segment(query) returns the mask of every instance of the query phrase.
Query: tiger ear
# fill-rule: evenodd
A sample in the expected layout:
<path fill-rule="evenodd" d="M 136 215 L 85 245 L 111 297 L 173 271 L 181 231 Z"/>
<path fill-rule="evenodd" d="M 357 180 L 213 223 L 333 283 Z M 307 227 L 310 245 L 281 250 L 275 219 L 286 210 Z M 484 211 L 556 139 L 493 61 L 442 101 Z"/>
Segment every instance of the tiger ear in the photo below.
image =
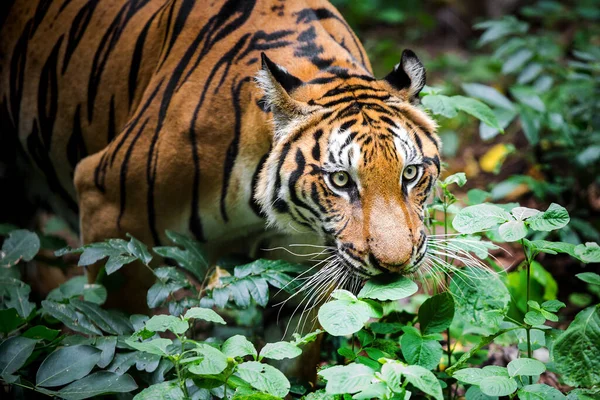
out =
<path fill-rule="evenodd" d="M 304 84 L 304 82 L 290 73 L 283 67 L 278 65 L 272 61 L 263 53 L 261 53 L 262 63 L 262 67 L 255 78 L 258 85 L 262 90 L 265 96 L 266 109 L 272 112 L 275 126 L 275 133 L 276 139 L 284 135 L 287 130 L 286 128 L 294 121 L 301 118 L 309 112 L 309 106 L 305 103 L 293 99 L 290 95 L 293 91 Z"/>
<path fill-rule="evenodd" d="M 413 103 L 418 100 L 418 96 L 425 84 L 426 80 L 426 72 L 424 67 L 414 52 L 406 48 L 401 55 L 401 62 L 394 67 L 393 71 L 388 74 L 384 79 L 394 88 L 399 91 L 406 90 L 407 95 L 406 97 L 409 102 Z"/>

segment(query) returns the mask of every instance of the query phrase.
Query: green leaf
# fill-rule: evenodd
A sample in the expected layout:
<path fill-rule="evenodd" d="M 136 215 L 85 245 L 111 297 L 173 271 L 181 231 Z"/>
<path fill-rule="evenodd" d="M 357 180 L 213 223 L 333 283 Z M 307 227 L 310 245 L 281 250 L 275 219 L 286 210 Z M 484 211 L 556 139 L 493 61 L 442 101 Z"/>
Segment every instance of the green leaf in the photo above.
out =
<path fill-rule="evenodd" d="M 518 241 L 526 236 L 528 232 L 527 228 L 523 221 L 508 221 L 499 226 L 498 232 L 503 240 L 507 242 L 513 242 Z"/>
<path fill-rule="evenodd" d="M 514 72 L 522 68 L 527 62 L 533 58 L 534 54 L 531 50 L 523 48 L 511 55 L 504 63 L 502 67 L 502 74 L 509 74 Z"/>
<path fill-rule="evenodd" d="M 467 180 L 466 176 L 464 172 L 460 172 L 453 174 L 445 178 L 443 182 L 443 185 L 447 186 L 451 184 L 456 184 L 461 187 L 465 185 L 467 181 Z"/>
<path fill-rule="evenodd" d="M 189 309 L 184 316 L 184 319 L 201 319 L 210 322 L 222 324 L 226 324 L 225 320 L 219 315 L 211 309 L 196 307 Z"/>
<path fill-rule="evenodd" d="M 576 246 L 570 243 L 557 242 L 553 242 L 542 240 L 534 240 L 530 241 L 525 238 L 524 242 L 526 246 L 533 250 L 537 253 L 541 252 L 549 254 L 554 254 L 561 253 L 568 254 L 576 258 L 575 250 Z"/>
<path fill-rule="evenodd" d="M 67 400 L 79 400 L 110 393 L 128 393 L 133 391 L 138 388 L 137 384 L 129 374 L 119 375 L 112 372 L 100 371 L 74 382 L 58 391 L 58 396 Z"/>
<path fill-rule="evenodd" d="M 466 368 L 456 371 L 452 375 L 452 377 L 463 383 L 474 385 L 480 385 L 481 381 L 485 378 L 495 376 L 503 376 L 508 377 L 508 373 L 506 368 L 501 367 L 501 369 L 495 368 L 490 368 L 489 366 L 482 368 Z"/>
<path fill-rule="evenodd" d="M 513 378 L 501 376 L 490 376 L 482 379 L 479 386 L 482 392 L 483 393 L 490 396 L 507 396 L 515 392 L 518 387 L 517 382 Z"/>
<path fill-rule="evenodd" d="M 147 321 L 145 325 L 145 329 L 154 332 L 161 332 L 170 331 L 177 334 L 182 334 L 186 332 L 189 328 L 188 322 L 180 319 L 180 318 L 169 315 L 155 315 Z"/>
<path fill-rule="evenodd" d="M 161 356 L 168 356 L 169 354 L 166 348 L 173 344 L 172 339 L 158 338 L 149 341 L 141 342 L 134 341 L 130 340 L 126 340 L 125 343 L 131 347 L 137 350 Z"/>
<path fill-rule="evenodd" d="M 484 101 L 488 104 L 492 106 L 498 107 L 503 109 L 514 110 L 514 106 L 512 102 L 505 96 L 496 89 L 492 87 L 476 83 L 467 84 L 466 83 L 461 85 L 463 89 L 469 96 L 477 98 Z"/>
<path fill-rule="evenodd" d="M 352 396 L 352 399 L 360 400 L 381 399 L 385 398 L 388 392 L 387 385 L 381 381 L 376 383 L 371 383 L 360 392 Z"/>
<path fill-rule="evenodd" d="M 429 298 L 423 303 L 419 309 L 418 314 L 421 332 L 425 335 L 429 334 L 442 332 L 449 327 L 452 322 L 454 316 L 455 308 L 454 300 L 451 294 L 447 292 L 444 292 Z"/>
<path fill-rule="evenodd" d="M 417 292 L 418 287 L 413 281 L 406 277 L 396 274 L 382 274 L 368 280 L 358 294 L 358 298 L 366 298 L 385 301 L 390 300 L 399 300 L 408 297 Z"/>
<path fill-rule="evenodd" d="M 109 311 L 101 308 L 96 304 L 75 299 L 71 299 L 70 303 L 92 320 L 99 328 L 108 333 L 116 335 L 124 335 L 132 333 L 132 328 L 127 319 L 117 316 Z"/>
<path fill-rule="evenodd" d="M 494 227 L 511 219 L 510 215 L 503 209 L 495 205 L 485 203 L 472 206 L 465 207 L 457 214 L 452 223 L 453 227 L 459 232 L 464 233 L 474 233 L 484 231 Z"/>
<path fill-rule="evenodd" d="M 14 308 L 0 310 L 0 332 L 6 334 L 14 330 L 21 325 L 25 323 L 26 320 L 20 317 L 17 312 Z"/>
<path fill-rule="evenodd" d="M 119 255 L 122 253 L 121 250 L 116 249 L 111 246 L 107 243 L 96 243 L 91 245 L 84 247 L 78 263 L 79 266 L 86 266 L 94 264 L 100 260 L 107 257 L 114 255 Z"/>
<path fill-rule="evenodd" d="M 30 286 L 25 284 L 19 285 L 12 285 L 8 286 L 7 290 L 9 299 L 5 300 L 6 306 L 9 308 L 14 308 L 21 318 L 27 319 L 35 309 L 35 304 L 29 301 L 29 295 L 31 290 Z"/>
<path fill-rule="evenodd" d="M 200 362 L 190 366 L 188 369 L 190 373 L 201 375 L 213 375 L 221 373 L 228 365 L 227 358 L 221 351 L 207 344 L 201 343 L 196 343 L 195 352 L 204 357 Z"/>
<path fill-rule="evenodd" d="M 243 357 L 247 355 L 252 355 L 256 360 L 257 352 L 253 344 L 249 341 L 244 336 L 240 335 L 236 335 L 229 338 L 223 343 L 221 351 L 228 357 L 232 358 L 239 357 Z"/>
<path fill-rule="evenodd" d="M 562 400 L 567 398 L 557 389 L 553 387 L 543 384 L 531 384 L 533 385 L 528 385 L 518 390 L 517 395 L 520 400 Z"/>
<path fill-rule="evenodd" d="M 336 366 L 321 370 L 318 374 L 327 380 L 326 391 L 329 394 L 337 394 L 354 393 L 366 389 L 375 375 L 375 371 L 367 366 L 360 364 L 353 363 L 345 366 Z"/>
<path fill-rule="evenodd" d="M 185 285 L 184 283 L 176 282 L 169 282 L 165 283 L 160 281 L 151 286 L 147 293 L 147 303 L 148 307 L 153 308 L 158 307 L 164 303 L 171 294 L 184 287 Z"/>
<path fill-rule="evenodd" d="M 238 365 L 236 369 L 235 375 L 239 377 L 256 389 L 282 398 L 288 394 L 291 385 L 283 373 L 271 366 L 266 364 L 262 364 L 254 361 L 250 361 Z"/>
<path fill-rule="evenodd" d="M 588 308 L 577 314 L 574 320 L 567 329 L 556 339 L 552 348 L 552 356 L 556 369 L 560 372 L 565 383 L 571 386 L 579 386 L 588 387 L 594 385 L 600 381 L 600 305 L 596 305 Z"/>
<path fill-rule="evenodd" d="M 248 292 L 256 303 L 262 307 L 266 307 L 269 299 L 269 292 L 267 280 L 261 277 L 248 277 L 237 282 L 246 286 Z"/>
<path fill-rule="evenodd" d="M 524 322 L 532 326 L 536 325 L 540 325 L 544 324 L 546 320 L 542 314 L 538 311 L 530 311 L 525 314 Z"/>
<path fill-rule="evenodd" d="M 127 245 L 127 248 L 129 252 L 140 260 L 145 264 L 148 265 L 153 258 L 148 249 L 146 245 L 128 233 L 127 235 L 130 239 Z"/>
<path fill-rule="evenodd" d="M 50 329 L 43 325 L 38 325 L 30 328 L 22 334 L 22 336 L 33 339 L 51 341 L 55 339 L 60 333 L 60 331 L 55 329 Z"/>
<path fill-rule="evenodd" d="M 443 116 L 447 118 L 453 118 L 457 115 L 457 111 L 455 107 L 451 98 L 447 96 L 443 95 L 425 95 L 421 100 L 424 107 L 428 109 L 434 114 Z"/>
<path fill-rule="evenodd" d="M 425 393 L 431 396 L 437 400 L 443 400 L 442 390 L 439 382 L 432 372 L 420 366 L 414 365 L 407 366 L 402 366 L 400 370 L 402 374 L 408 382 Z"/>
<path fill-rule="evenodd" d="M 40 240 L 36 234 L 27 230 L 21 229 L 10 232 L 9 237 L 5 239 L 0 252 L 0 267 L 4 267 L 7 268 L 16 264 L 22 260 L 27 261 L 31 261 L 39 251 L 40 247 Z"/>
<path fill-rule="evenodd" d="M 11 375 L 17 371 L 23 366 L 28 358 L 32 353 L 38 340 L 36 340 L 20 336 L 16 336 L 6 339 L 0 346 L 0 377 L 6 380 L 9 375 Z"/>
<path fill-rule="evenodd" d="M 516 207 L 511 210 L 512 215 L 514 216 L 517 221 L 522 221 L 539 214 L 542 214 L 542 212 L 538 210 L 526 207 Z"/>
<path fill-rule="evenodd" d="M 283 342 L 271 343 L 267 343 L 261 350 L 259 355 L 259 359 L 265 358 L 277 360 L 281 360 L 285 358 L 291 359 L 297 357 L 302 354 L 302 350 L 297 346 L 289 342 Z"/>
<path fill-rule="evenodd" d="M 136 256 L 132 256 L 123 254 L 119 254 L 115 255 L 111 255 L 105 265 L 105 269 L 107 276 L 117 271 L 124 266 L 137 260 Z"/>
<path fill-rule="evenodd" d="M 585 282 L 591 284 L 596 285 L 600 285 L 600 275 L 597 274 L 592 272 L 586 272 L 577 274 L 576 273 L 576 277 Z"/>
<path fill-rule="evenodd" d="M 107 298 L 107 291 L 105 287 L 99 284 L 87 284 L 84 286 L 83 297 L 85 301 L 94 303 L 100 305 L 104 304 Z"/>
<path fill-rule="evenodd" d="M 532 376 L 541 375 L 546 369 L 545 365 L 539 361 L 535 359 L 527 358 L 519 358 L 512 361 L 507 365 L 507 369 L 510 377 L 521 376 Z"/>
<path fill-rule="evenodd" d="M 586 242 L 588 243 L 577 245 L 575 248 L 575 255 L 582 261 L 586 263 L 596 263 L 600 262 L 600 247 L 597 243 L 591 242 Z"/>
<path fill-rule="evenodd" d="M 327 303 L 320 307 L 318 314 L 318 319 L 323 328 L 330 334 L 336 336 L 340 336 L 349 335 L 360 331 L 372 315 L 371 307 L 367 303 L 360 301 L 335 300 Z"/>
<path fill-rule="evenodd" d="M 400 341 L 402 354 L 408 363 L 421 366 L 429 370 L 431 370 L 438 366 L 443 353 L 442 345 L 436 339 L 425 338 L 418 334 L 419 333 L 414 331 L 408 331 L 402 335 Z"/>
<path fill-rule="evenodd" d="M 529 143 L 533 146 L 538 145 L 540 137 L 541 119 L 539 115 L 534 111 L 527 108 L 522 108 L 520 112 L 520 119 L 523 131 Z"/>
<path fill-rule="evenodd" d="M 503 130 L 498 121 L 493 111 L 485 104 L 475 99 L 462 96 L 452 96 L 452 103 L 456 109 L 461 110 L 475 117 L 485 124 L 502 132 Z"/>
<path fill-rule="evenodd" d="M 553 202 L 544 213 L 535 215 L 527 219 L 527 224 L 533 229 L 539 231 L 550 231 L 559 229 L 567 225 L 570 219 L 567 210 L 563 207 Z"/>
<path fill-rule="evenodd" d="M 90 335 L 96 335 L 101 336 L 102 332 L 94 325 L 89 320 L 85 315 L 77 311 L 73 305 L 69 304 L 62 304 L 47 300 L 43 300 L 41 304 L 44 312 L 57 319 L 71 329 L 75 331 Z"/>
<path fill-rule="evenodd" d="M 542 303 L 541 308 L 544 310 L 551 312 L 556 312 L 560 310 L 562 308 L 566 307 L 566 304 L 561 301 L 557 300 L 549 300 Z"/>
<path fill-rule="evenodd" d="M 472 386 L 466 391 L 465 396 L 465 400 L 498 400 L 498 396 L 489 396 L 485 394 L 483 394 L 478 386 Z"/>
<path fill-rule="evenodd" d="M 542 113 L 546 111 L 546 108 L 544 103 L 539 96 L 536 91 L 529 87 L 512 87 L 510 90 L 512 95 L 520 102 L 538 112 Z"/>
<path fill-rule="evenodd" d="M 97 364 L 99 368 L 104 368 L 108 366 L 112 361 L 114 357 L 117 341 L 117 336 L 109 336 L 107 337 L 101 337 L 97 338 L 94 344 L 101 352 L 100 359 Z"/>
<path fill-rule="evenodd" d="M 154 400 L 158 399 L 165 400 L 184 400 L 185 396 L 179 385 L 177 381 L 169 381 L 152 385 L 142 391 L 135 396 L 133 400 Z"/>
<path fill-rule="evenodd" d="M 497 275 L 485 269 L 467 266 L 456 272 L 451 281 L 449 289 L 455 300 L 455 319 L 463 323 L 464 334 L 472 332 L 487 335 L 497 332 L 503 319 L 507 312 L 510 299 L 509 291 Z"/>
<path fill-rule="evenodd" d="M 67 347 L 59 348 L 52 353 L 43 361 L 38 370 L 36 376 L 36 385 L 42 387 L 52 387 L 64 385 L 86 376 L 94 367 L 100 359 L 101 351 L 94 347 L 86 345 L 77 345 Z"/>

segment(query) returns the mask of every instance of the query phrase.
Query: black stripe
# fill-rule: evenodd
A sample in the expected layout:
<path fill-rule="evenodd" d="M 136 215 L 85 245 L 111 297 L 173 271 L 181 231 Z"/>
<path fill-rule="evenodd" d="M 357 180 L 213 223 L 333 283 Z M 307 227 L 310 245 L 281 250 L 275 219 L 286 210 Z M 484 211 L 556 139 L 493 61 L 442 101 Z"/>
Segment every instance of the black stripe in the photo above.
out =
<path fill-rule="evenodd" d="M 54 125 L 56 118 L 58 107 L 58 86 L 57 71 L 58 55 L 64 36 L 65 35 L 61 35 L 51 52 L 42 69 L 38 89 L 38 94 L 37 101 L 39 120 L 42 140 L 47 151 L 50 151 Z"/>
<path fill-rule="evenodd" d="M 315 131 L 313 135 L 314 142 L 315 142 L 313 147 L 312 150 L 312 156 L 316 162 L 319 162 L 321 156 L 320 145 L 319 141 L 323 134 L 323 132 L 320 128 L 319 130 Z"/>
<path fill-rule="evenodd" d="M 71 135 L 67 144 L 67 158 L 73 170 L 74 170 L 78 162 L 82 159 L 87 156 L 87 151 L 83 135 L 83 131 L 81 125 L 81 105 L 78 103 L 74 117 L 73 126 L 73 130 Z"/>
<path fill-rule="evenodd" d="M 73 54 L 86 31 L 99 0 L 89 0 L 79 11 L 73 20 L 69 29 L 68 40 L 63 62 L 61 73 L 64 75 L 68 66 L 70 60 Z"/>
<path fill-rule="evenodd" d="M 263 168 L 265 163 L 268 159 L 269 153 L 263 155 L 258 164 L 256 168 L 252 178 L 251 193 L 251 197 L 249 201 L 250 206 L 254 213 L 260 217 L 265 218 L 265 216 L 256 200 L 256 195 L 259 179 L 260 172 Z"/>

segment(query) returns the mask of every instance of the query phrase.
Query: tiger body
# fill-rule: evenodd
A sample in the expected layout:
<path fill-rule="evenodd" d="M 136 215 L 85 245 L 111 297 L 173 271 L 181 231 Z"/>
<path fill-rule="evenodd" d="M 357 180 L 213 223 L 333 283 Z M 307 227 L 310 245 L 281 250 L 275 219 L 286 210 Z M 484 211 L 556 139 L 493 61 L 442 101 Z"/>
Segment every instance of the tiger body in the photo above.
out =
<path fill-rule="evenodd" d="M 0 32 L 0 144 L 18 137 L 18 152 L 31 162 L 30 179 L 40 175 L 48 190 L 40 196 L 63 215 L 79 222 L 82 241 L 87 243 L 130 234 L 153 246 L 163 243 L 166 229 L 188 233 L 203 243 L 213 258 L 231 249 L 232 242 L 250 242 L 268 226 L 292 233 L 309 232 L 338 249 L 340 267 L 363 278 L 384 271 L 411 272 L 424 254 L 423 204 L 439 172 L 438 143 L 433 122 L 412 103 L 424 83 L 424 73 L 411 55 L 384 80 L 374 80 L 363 47 L 341 16 L 329 3 L 319 0 L 54 0 L 15 0 Z M 137 268 L 126 268 L 126 294 L 143 293 L 153 279 Z M 353 183 L 353 189 L 335 187 L 331 178 L 341 170 Z M 413 183 L 401 182 L 407 166 L 418 165 L 419 179 Z M 126 301 L 145 303 L 144 295 Z"/>

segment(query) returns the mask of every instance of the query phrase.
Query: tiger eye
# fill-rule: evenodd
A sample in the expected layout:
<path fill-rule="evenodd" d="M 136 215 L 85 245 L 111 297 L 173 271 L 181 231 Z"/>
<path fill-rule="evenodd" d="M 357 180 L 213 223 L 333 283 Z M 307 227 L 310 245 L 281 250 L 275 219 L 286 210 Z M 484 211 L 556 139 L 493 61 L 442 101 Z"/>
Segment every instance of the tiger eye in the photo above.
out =
<path fill-rule="evenodd" d="M 348 186 L 350 182 L 350 179 L 349 174 L 343 171 L 338 171 L 333 174 L 331 180 L 334 185 L 335 186 L 339 188 L 344 188 Z"/>
<path fill-rule="evenodd" d="M 418 173 L 418 171 L 417 167 L 413 165 L 409 165 L 404 169 L 403 174 L 403 179 L 409 182 L 413 180 L 417 177 Z"/>

